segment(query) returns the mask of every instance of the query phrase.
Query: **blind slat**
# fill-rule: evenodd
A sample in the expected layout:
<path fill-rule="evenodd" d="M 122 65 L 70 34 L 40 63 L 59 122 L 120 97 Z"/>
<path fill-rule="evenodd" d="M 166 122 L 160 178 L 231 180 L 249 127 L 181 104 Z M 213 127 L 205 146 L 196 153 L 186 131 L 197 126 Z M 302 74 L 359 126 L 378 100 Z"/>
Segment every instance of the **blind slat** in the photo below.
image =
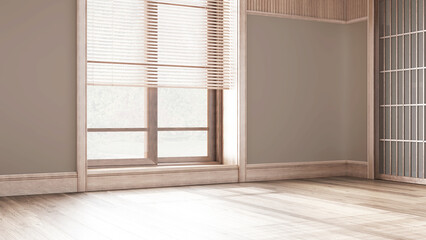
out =
<path fill-rule="evenodd" d="M 232 87 L 235 76 L 235 53 L 236 39 L 235 35 L 236 23 L 234 14 L 236 9 L 232 0 L 87 0 L 87 84 L 92 85 L 160 87 L 206 88 L 213 89 L 228 89 Z"/>

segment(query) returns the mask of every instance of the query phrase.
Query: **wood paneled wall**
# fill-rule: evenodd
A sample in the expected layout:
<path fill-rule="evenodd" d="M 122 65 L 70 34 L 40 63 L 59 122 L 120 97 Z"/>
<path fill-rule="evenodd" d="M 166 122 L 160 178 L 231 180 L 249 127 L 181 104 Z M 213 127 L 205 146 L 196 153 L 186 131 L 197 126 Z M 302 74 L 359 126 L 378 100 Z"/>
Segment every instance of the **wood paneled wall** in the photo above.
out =
<path fill-rule="evenodd" d="M 281 15 L 296 16 L 310 18 L 321 19 L 346 22 L 347 21 L 366 17 L 367 13 L 366 0 L 247 0 L 247 10 L 250 12 Z"/>
<path fill-rule="evenodd" d="M 363 18 L 367 17 L 367 0 L 345 0 L 346 2 L 346 20 L 349 21 L 356 19 Z"/>

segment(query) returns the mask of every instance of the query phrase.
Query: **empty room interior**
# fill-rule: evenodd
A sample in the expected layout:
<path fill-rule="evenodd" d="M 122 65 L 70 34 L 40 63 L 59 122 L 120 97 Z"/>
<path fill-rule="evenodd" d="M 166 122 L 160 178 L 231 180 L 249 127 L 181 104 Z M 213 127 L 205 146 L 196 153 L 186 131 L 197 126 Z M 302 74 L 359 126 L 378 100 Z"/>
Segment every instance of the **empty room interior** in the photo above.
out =
<path fill-rule="evenodd" d="M 226 240 L 347 239 L 426 239 L 426 233 L 426 83 L 426 0 L 0 0 L 0 240 L 33 240 L 198 239 Z"/>

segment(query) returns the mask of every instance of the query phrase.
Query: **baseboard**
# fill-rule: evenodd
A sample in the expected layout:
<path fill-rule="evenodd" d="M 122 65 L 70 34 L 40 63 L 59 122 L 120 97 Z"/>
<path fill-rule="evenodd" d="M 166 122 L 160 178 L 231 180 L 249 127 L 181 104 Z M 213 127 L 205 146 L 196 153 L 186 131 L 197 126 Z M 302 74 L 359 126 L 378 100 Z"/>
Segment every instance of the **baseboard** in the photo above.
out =
<path fill-rule="evenodd" d="M 247 165 L 246 179 L 248 182 L 259 181 L 285 180 L 290 179 L 317 178 L 324 177 L 330 177 L 347 176 L 365 178 L 367 173 L 367 166 L 366 162 L 342 160 L 336 160 L 334 161 L 326 161 L 287 163 L 250 164 Z"/>
<path fill-rule="evenodd" d="M 238 166 L 218 165 L 213 165 L 211 166 L 163 167 L 148 168 L 115 169 L 89 170 L 87 180 L 87 191 L 113 190 L 142 188 L 165 187 L 209 184 L 230 183 L 238 182 Z"/>
<path fill-rule="evenodd" d="M 358 161 L 348 160 L 347 163 L 347 172 L 346 176 L 352 177 L 363 178 L 367 178 L 367 162 L 363 161 Z"/>
<path fill-rule="evenodd" d="M 208 184 L 231 183 L 238 182 L 238 166 L 218 165 L 212 165 L 208 166 L 165 167 L 145 168 L 127 168 L 107 169 L 89 170 L 87 180 L 87 191 L 113 190 L 124 189 L 179 186 Z M 327 177 L 346 176 L 366 178 L 367 174 L 367 163 L 358 161 L 337 160 L 331 161 L 286 163 L 256 164 L 248 164 L 246 168 L 246 180 L 247 182 Z M 43 194 L 77 192 L 77 173 L 72 172 L 70 173 L 50 173 L 30 174 L 0 175 L 0 196 L 9 196 Z"/>
<path fill-rule="evenodd" d="M 29 195 L 42 194 L 60 193 L 77 192 L 77 173 L 73 172 L 65 172 L 63 173 L 46 173 L 26 174 L 4 175 L 0 175 L 0 197 L 7 196 Z"/>
<path fill-rule="evenodd" d="M 338 160 L 336 161 L 330 161 L 308 162 L 286 163 L 251 164 L 247 165 L 246 179 L 248 182 L 253 181 L 260 181 L 283 180 L 290 179 L 313 178 L 325 177 L 340 176 L 346 176 L 346 160 Z"/>
<path fill-rule="evenodd" d="M 382 174 L 378 174 L 376 177 L 377 179 L 391 181 L 406 183 L 410 183 L 417 184 L 426 185 L 426 179 L 419 178 L 415 178 L 402 176 L 397 176 Z"/>

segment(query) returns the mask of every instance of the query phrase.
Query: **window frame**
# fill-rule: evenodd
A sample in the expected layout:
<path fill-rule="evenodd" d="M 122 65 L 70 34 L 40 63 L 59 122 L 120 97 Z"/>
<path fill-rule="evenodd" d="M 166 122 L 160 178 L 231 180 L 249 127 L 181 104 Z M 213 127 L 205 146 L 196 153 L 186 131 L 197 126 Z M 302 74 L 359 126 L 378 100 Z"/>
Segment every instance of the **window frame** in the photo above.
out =
<path fill-rule="evenodd" d="M 221 164 L 223 157 L 223 126 L 223 94 L 222 90 L 218 90 L 208 89 L 207 107 L 208 121 L 206 128 L 194 127 L 184 127 L 162 128 L 158 128 L 158 90 L 154 87 L 147 87 L 147 128 L 86 128 L 86 134 L 90 132 L 147 132 L 146 157 L 144 158 L 114 159 L 89 159 L 86 157 L 88 168 L 98 168 L 128 166 L 170 165 L 186 165 L 209 164 Z M 158 157 L 158 133 L 162 131 L 207 131 L 207 156 L 203 157 Z M 221 19 L 217 12 L 211 12 L 208 7 L 203 7 L 195 5 L 169 3 L 167 2 L 154 2 L 146 1 L 147 7 L 152 8 L 157 4 L 194 8 L 206 8 L 208 14 L 212 20 L 209 20 L 208 24 L 215 27 L 219 33 L 222 32 Z M 224 58 L 218 52 L 219 50 L 214 52 L 207 51 L 207 60 L 215 62 Z M 155 19 L 158 18 L 158 13 L 150 12 L 147 16 L 150 20 L 148 24 L 156 25 Z M 153 36 L 150 32 L 150 43 L 151 47 L 158 47 L 157 41 L 158 35 Z M 156 64 L 155 53 L 149 53 L 147 62 Z M 211 44 L 217 41 L 207 34 L 207 44 Z M 209 69 L 207 74 L 217 74 L 217 69 Z M 148 71 L 148 76 L 154 76 L 157 71 Z M 150 26 L 154 29 L 158 26 Z M 86 58 L 86 66 L 87 64 L 87 56 Z"/>
<path fill-rule="evenodd" d="M 147 132 L 147 144 L 146 148 L 147 156 L 144 158 L 112 159 L 88 159 L 88 168 L 103 168 L 108 167 L 131 166 L 162 165 L 186 165 L 209 164 L 220 164 L 222 161 L 222 141 L 221 136 L 222 126 L 222 94 L 221 90 L 208 90 L 207 109 L 208 120 L 207 127 L 158 127 L 158 103 L 157 105 L 158 93 L 157 88 L 147 88 L 147 128 L 87 128 L 87 133 L 94 132 Z M 208 139 L 208 152 L 207 156 L 197 157 L 158 157 L 158 133 L 162 131 L 207 131 Z"/>

